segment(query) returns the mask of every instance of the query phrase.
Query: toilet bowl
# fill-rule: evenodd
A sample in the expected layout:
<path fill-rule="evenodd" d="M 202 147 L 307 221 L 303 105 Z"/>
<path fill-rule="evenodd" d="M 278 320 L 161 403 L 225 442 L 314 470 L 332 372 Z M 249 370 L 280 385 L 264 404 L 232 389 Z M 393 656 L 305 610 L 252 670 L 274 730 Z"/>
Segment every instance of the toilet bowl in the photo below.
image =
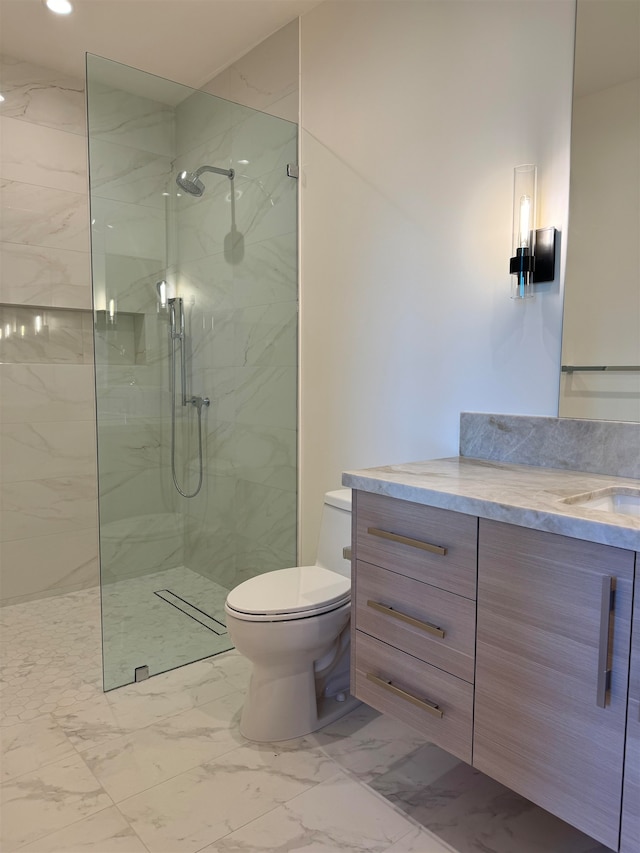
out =
<path fill-rule="evenodd" d="M 275 570 L 247 580 L 229 593 L 225 606 L 227 626 L 231 639 L 239 652 L 252 661 L 252 674 L 240 721 L 240 732 L 250 740 L 260 742 L 280 741 L 302 736 L 318 729 L 337 719 L 360 703 L 349 695 L 350 611 L 351 607 L 350 560 L 342 553 L 351 540 L 351 490 L 328 492 L 325 496 L 317 558 L 314 565 Z"/>

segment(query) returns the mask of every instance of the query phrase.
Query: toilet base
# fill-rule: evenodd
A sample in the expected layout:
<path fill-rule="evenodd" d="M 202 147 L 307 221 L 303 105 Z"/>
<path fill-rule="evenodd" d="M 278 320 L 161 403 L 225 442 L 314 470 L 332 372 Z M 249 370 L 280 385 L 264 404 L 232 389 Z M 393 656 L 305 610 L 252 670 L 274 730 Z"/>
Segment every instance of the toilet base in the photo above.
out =
<path fill-rule="evenodd" d="M 256 742 L 276 742 L 298 738 L 311 733 L 335 721 L 362 703 L 349 694 L 337 694 L 345 697 L 343 702 L 334 697 L 321 697 L 316 699 L 314 674 L 313 667 L 297 673 L 288 672 L 285 677 L 274 679 L 273 668 L 263 669 L 255 664 L 240 720 L 240 732 L 246 739 Z"/>

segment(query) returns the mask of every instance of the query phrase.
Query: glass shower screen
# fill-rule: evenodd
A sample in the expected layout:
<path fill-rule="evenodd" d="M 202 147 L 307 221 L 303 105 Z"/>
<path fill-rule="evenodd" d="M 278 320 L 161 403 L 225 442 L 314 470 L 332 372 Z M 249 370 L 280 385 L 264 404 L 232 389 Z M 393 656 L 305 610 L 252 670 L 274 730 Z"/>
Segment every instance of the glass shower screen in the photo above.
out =
<path fill-rule="evenodd" d="M 87 56 L 87 86 L 94 313 L 104 684 L 106 690 L 230 649 L 223 604 L 229 589 L 255 574 L 296 564 L 297 514 L 297 181 L 287 175 L 287 163 L 297 163 L 297 125 L 92 55 Z"/>

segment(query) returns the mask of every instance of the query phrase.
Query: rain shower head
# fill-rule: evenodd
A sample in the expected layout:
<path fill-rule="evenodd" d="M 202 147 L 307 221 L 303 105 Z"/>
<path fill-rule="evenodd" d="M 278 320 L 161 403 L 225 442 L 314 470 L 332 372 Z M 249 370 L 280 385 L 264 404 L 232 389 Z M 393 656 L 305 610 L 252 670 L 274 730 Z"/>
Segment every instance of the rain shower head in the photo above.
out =
<path fill-rule="evenodd" d="M 233 180 L 235 173 L 233 169 L 223 169 L 216 167 L 204 165 L 198 168 L 195 172 L 181 171 L 176 178 L 176 182 L 179 187 L 192 196 L 199 197 L 203 195 L 205 187 L 199 176 L 204 172 L 211 172 L 225 176 Z"/>

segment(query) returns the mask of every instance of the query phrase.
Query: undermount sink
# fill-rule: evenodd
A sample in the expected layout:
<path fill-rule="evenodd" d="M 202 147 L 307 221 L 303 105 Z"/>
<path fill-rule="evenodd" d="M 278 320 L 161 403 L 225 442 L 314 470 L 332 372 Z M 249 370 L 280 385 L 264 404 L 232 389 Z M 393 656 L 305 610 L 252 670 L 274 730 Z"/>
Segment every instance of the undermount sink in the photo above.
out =
<path fill-rule="evenodd" d="M 607 512 L 640 517 L 640 490 L 629 487 L 612 487 L 570 497 L 563 500 L 564 503 L 579 506 L 588 509 L 598 510 Z"/>

